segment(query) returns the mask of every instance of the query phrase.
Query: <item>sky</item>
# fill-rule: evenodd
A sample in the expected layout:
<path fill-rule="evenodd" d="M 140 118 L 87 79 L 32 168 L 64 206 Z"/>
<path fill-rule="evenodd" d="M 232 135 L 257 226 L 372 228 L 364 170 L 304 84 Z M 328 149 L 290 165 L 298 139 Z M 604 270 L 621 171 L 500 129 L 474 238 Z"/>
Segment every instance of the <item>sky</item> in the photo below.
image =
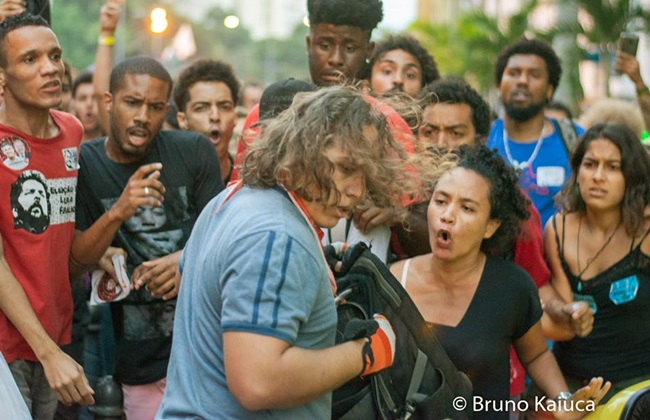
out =
<path fill-rule="evenodd" d="M 383 0 L 384 6 L 384 18 L 381 27 L 389 29 L 391 31 L 403 31 L 411 22 L 415 20 L 417 5 L 417 0 Z"/>

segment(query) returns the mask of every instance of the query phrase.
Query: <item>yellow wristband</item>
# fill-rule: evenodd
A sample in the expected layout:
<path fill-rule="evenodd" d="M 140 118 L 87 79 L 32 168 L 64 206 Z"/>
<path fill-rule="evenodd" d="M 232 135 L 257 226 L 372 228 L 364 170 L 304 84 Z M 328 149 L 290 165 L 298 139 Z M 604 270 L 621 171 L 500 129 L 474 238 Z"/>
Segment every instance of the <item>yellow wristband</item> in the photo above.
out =
<path fill-rule="evenodd" d="M 114 45 L 115 43 L 115 37 L 113 36 L 100 36 L 98 41 L 99 45 L 110 46 Z"/>
<path fill-rule="evenodd" d="M 650 89 L 646 86 L 641 87 L 643 88 L 636 88 L 637 96 L 641 96 L 646 94 L 650 94 Z"/>

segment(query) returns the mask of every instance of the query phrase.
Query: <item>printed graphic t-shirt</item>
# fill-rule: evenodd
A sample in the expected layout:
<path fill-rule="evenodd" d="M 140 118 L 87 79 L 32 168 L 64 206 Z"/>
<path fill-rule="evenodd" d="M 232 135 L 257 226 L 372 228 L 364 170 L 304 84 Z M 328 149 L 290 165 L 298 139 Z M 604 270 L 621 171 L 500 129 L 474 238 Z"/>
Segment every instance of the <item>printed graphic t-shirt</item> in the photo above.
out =
<path fill-rule="evenodd" d="M 72 308 L 68 263 L 70 250 L 74 235 L 75 209 L 75 191 L 77 180 L 79 146 L 82 138 L 83 128 L 76 118 L 67 113 L 51 110 L 50 114 L 60 131 L 55 137 L 47 139 L 37 138 L 7 126 L 0 125 L 0 219 L 0 232 L 2 236 L 4 254 L 11 271 L 22 287 L 38 319 L 50 337 L 59 345 L 70 343 Z M 9 364 L 17 359 L 37 361 L 35 354 L 4 313 L 0 312 L 0 350 Z"/>

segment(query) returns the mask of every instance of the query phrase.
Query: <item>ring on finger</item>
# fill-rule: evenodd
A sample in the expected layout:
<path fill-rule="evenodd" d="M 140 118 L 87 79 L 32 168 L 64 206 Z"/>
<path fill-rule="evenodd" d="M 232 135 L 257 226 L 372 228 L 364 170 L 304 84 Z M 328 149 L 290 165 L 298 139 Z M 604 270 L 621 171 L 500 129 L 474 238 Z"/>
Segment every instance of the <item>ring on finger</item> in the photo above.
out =
<path fill-rule="evenodd" d="M 150 194 L 149 187 L 144 187 L 144 192 L 146 196 L 149 196 Z"/>

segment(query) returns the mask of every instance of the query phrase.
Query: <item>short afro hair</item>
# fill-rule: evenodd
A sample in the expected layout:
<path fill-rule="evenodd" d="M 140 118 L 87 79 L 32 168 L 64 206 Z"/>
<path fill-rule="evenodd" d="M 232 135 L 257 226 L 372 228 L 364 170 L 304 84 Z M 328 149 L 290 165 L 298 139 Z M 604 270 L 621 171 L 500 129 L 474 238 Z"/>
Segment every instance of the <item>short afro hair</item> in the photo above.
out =
<path fill-rule="evenodd" d="M 123 88 L 126 75 L 147 75 L 165 82 L 168 86 L 167 96 L 171 94 L 173 83 L 172 79 L 169 73 L 161 63 L 151 57 L 145 56 L 135 56 L 124 60 L 116 65 L 111 72 L 109 84 L 109 93 L 115 95 L 119 90 Z"/>
<path fill-rule="evenodd" d="M 196 82 L 222 82 L 229 88 L 233 103 L 237 104 L 238 97 L 240 90 L 240 84 L 231 65 L 218 60 L 208 59 L 202 59 L 193 63 L 184 69 L 179 75 L 174 91 L 174 100 L 179 111 L 184 112 L 187 105 L 190 99 L 190 89 Z"/>
<path fill-rule="evenodd" d="M 0 67 L 4 68 L 8 65 L 5 47 L 5 41 L 8 34 L 13 31 L 28 26 L 40 26 L 50 28 L 50 26 L 47 21 L 40 16 L 31 14 L 27 12 L 22 13 L 10 16 L 0 22 Z"/>
<path fill-rule="evenodd" d="M 358 27 L 369 35 L 383 19 L 383 4 L 381 0 L 307 0 L 307 6 L 310 25 L 325 24 L 331 24 L 339 26 L 349 26 Z"/>
<path fill-rule="evenodd" d="M 495 77 L 496 85 L 500 86 L 504 71 L 511 56 L 516 55 L 535 55 L 540 57 L 545 61 L 547 69 L 550 84 L 556 92 L 559 83 L 562 71 L 560 60 L 551 46 L 547 42 L 540 40 L 523 38 L 504 48 L 499 55 L 495 67 Z"/>
<path fill-rule="evenodd" d="M 376 44 L 368 66 L 371 70 L 376 61 L 382 58 L 387 52 L 395 50 L 403 50 L 415 57 L 422 69 L 422 86 L 426 85 L 441 78 L 434 58 L 414 37 L 407 35 L 389 35 L 388 37 Z"/>
<path fill-rule="evenodd" d="M 477 91 L 472 88 L 469 84 L 462 79 L 458 78 L 445 78 L 433 82 L 425 86 L 418 97 L 422 109 L 431 104 L 445 103 L 454 104 L 466 104 L 470 107 L 472 120 L 476 134 L 485 141 L 489 133 L 491 123 L 490 108 L 488 104 Z"/>

